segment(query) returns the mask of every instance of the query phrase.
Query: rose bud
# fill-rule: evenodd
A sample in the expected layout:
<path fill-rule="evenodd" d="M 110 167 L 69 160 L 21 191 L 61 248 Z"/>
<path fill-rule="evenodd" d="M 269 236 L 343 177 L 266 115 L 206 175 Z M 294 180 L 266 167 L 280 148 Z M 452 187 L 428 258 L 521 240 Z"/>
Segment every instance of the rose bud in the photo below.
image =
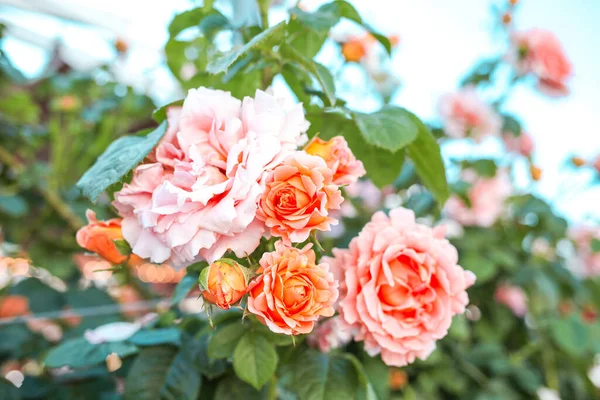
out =
<path fill-rule="evenodd" d="M 233 260 L 224 258 L 214 262 L 209 266 L 202 270 L 199 280 L 200 286 L 204 300 L 214 304 L 223 309 L 229 309 L 231 305 L 235 304 L 246 294 L 250 275 L 249 270 Z"/>
<path fill-rule="evenodd" d="M 78 245 L 88 250 L 97 254 L 106 260 L 114 264 L 120 264 L 127 260 L 128 255 L 122 254 L 119 250 L 117 243 L 125 243 L 122 233 L 121 226 L 121 219 L 116 218 L 105 221 L 97 221 L 95 211 L 87 210 L 86 214 L 88 221 L 88 225 L 80 229 L 77 233 L 76 237 Z"/>

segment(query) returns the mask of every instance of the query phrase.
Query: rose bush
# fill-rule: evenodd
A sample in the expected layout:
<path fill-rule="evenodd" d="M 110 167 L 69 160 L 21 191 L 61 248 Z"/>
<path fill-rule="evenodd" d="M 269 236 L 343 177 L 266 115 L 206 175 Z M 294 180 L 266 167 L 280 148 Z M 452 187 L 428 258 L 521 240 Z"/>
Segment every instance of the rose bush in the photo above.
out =
<path fill-rule="evenodd" d="M 0 225 L 0 398 L 247 399 L 526 399 L 546 397 L 585 400 L 597 397 L 598 275 L 599 236 L 593 220 L 577 227 L 558 213 L 554 200 L 529 193 L 541 179 L 545 194 L 555 172 L 542 172 L 533 138 L 545 133 L 526 129 L 526 106 L 511 115 L 507 100 L 530 79 L 541 89 L 566 94 L 574 69 L 555 35 L 542 29 L 516 30 L 518 0 L 496 4 L 499 44 L 462 79 L 459 88 L 439 100 L 438 118 L 429 123 L 397 104 L 400 85 L 391 56 L 403 50 L 397 35 L 377 33 L 348 1 L 334 0 L 312 10 L 305 5 L 269 12 L 281 2 L 247 0 L 230 7 L 211 1 L 173 17 L 164 51 L 166 65 L 181 88 L 182 98 L 156 109 L 149 99 L 121 83 L 123 68 L 109 65 L 89 75 L 71 72 L 57 52 L 50 72 L 34 82 L 24 81 L 2 50 L 0 54 Z M 594 157 L 567 154 L 572 172 L 597 181 Z M 121 38 L 114 43 L 117 60 L 137 56 Z"/>

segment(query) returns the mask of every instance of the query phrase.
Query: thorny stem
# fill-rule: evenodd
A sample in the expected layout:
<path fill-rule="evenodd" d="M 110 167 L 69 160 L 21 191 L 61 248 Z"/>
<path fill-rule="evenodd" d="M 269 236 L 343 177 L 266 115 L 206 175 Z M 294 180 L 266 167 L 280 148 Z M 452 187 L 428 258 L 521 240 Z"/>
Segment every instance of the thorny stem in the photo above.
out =
<path fill-rule="evenodd" d="M 73 230 L 77 230 L 86 224 L 84 222 L 79 216 L 74 213 L 70 207 L 66 204 L 55 190 L 49 187 L 38 183 L 36 188 L 48 203 L 68 224 Z M 14 170 L 18 174 L 23 173 L 25 169 L 24 165 L 6 149 L 0 146 L 0 162 L 4 163 Z"/>

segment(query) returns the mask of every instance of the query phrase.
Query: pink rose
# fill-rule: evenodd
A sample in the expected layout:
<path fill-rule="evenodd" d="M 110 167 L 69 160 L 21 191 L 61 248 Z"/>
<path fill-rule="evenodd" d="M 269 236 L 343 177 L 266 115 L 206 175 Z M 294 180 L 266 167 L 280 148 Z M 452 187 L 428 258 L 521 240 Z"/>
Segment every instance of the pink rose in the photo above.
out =
<path fill-rule="evenodd" d="M 552 32 L 540 29 L 531 29 L 527 31 L 515 32 L 512 36 L 513 53 L 510 58 L 514 61 L 515 66 L 520 74 L 534 74 L 538 79 L 538 85 L 541 90 L 550 95 L 564 95 L 568 94 L 569 90 L 566 83 L 572 74 L 572 66 L 565 53 L 560 43 L 556 37 Z"/>
<path fill-rule="evenodd" d="M 311 334 L 307 338 L 308 342 L 311 347 L 317 348 L 322 352 L 326 353 L 332 350 L 344 346 L 350 342 L 352 338 L 352 329 L 350 325 L 346 323 L 342 317 L 338 316 L 334 316 L 318 324 Z"/>
<path fill-rule="evenodd" d="M 364 167 L 361 161 L 356 159 L 349 147 L 345 139 L 341 136 L 335 136 L 327 142 L 317 137 L 314 138 L 305 149 L 307 153 L 321 157 L 326 161 L 327 165 L 333 172 L 333 182 L 337 185 L 348 185 L 355 182 L 361 177 L 366 174 Z"/>
<path fill-rule="evenodd" d="M 509 132 L 502 134 L 503 141 L 506 148 L 509 151 L 520 154 L 526 157 L 530 157 L 534 150 L 534 142 L 532 136 L 524 132 L 517 136 Z"/>
<path fill-rule="evenodd" d="M 187 265 L 200 258 L 211 262 L 221 257 L 230 249 L 241 258 L 255 250 L 264 231 L 264 225 L 256 219 L 257 203 L 264 190 L 264 177 L 294 151 L 308 125 L 300 107 L 285 108 L 271 95 L 257 90 L 256 99 L 246 98 L 243 103 L 226 92 L 200 88 L 190 90 L 181 109 L 171 107 L 168 111 L 168 131 L 151 156 L 157 162 L 137 166 L 132 181 L 115 194 L 115 206 L 123 217 L 123 235 L 132 247 L 133 253 L 157 263 L 168 262 L 175 266 Z"/>
<path fill-rule="evenodd" d="M 343 319 L 357 330 L 355 340 L 364 340 L 365 350 L 372 356 L 381 353 L 382 360 L 389 366 L 402 366 L 413 362 L 417 357 L 424 359 L 434 350 L 436 341 L 447 335 L 453 315 L 464 312 L 469 299 L 465 290 L 475 282 L 475 275 L 459 266 L 457 250 L 444 238 L 444 229 L 439 227 L 433 229 L 417 223 L 413 212 L 402 207 L 390 211 L 390 217 L 378 211 L 357 237 L 353 239 L 340 265 L 344 271 L 344 279 L 347 291 L 340 303 Z"/>
<path fill-rule="evenodd" d="M 518 317 L 522 317 L 526 314 L 528 309 L 527 304 L 527 297 L 523 290 L 519 287 L 506 284 L 497 287 L 495 292 L 494 297 L 497 302 L 506 306 Z"/>
<path fill-rule="evenodd" d="M 485 136 L 499 136 L 502 124 L 501 119 L 497 113 L 486 103 L 479 96 L 474 87 L 467 87 L 458 92 L 451 94 L 447 94 L 440 99 L 439 107 L 439 111 L 444 123 L 444 129 L 447 135 L 454 138 L 472 137 L 477 142 L 481 142 Z"/>
<path fill-rule="evenodd" d="M 456 195 L 451 196 L 445 205 L 445 212 L 448 217 L 466 226 L 477 226 L 488 227 L 494 224 L 501 215 L 504 208 L 504 203 L 511 193 L 511 187 L 509 179 L 504 170 L 499 170 L 495 177 L 489 178 L 478 177 L 472 170 L 467 170 L 463 172 L 463 180 L 472 185 L 468 191 L 467 195 L 471 204 L 467 205 L 461 198 Z"/>
<path fill-rule="evenodd" d="M 269 173 L 265 181 L 266 187 L 259 204 L 258 218 L 266 224 L 273 236 L 281 237 L 286 244 L 293 242 L 298 243 L 305 241 L 313 230 L 329 231 L 331 225 L 337 224 L 337 220 L 331 217 L 330 211 L 339 209 L 343 199 L 337 185 L 333 184 L 333 174 L 322 158 L 298 151 L 286 159 L 284 163 Z"/>
<path fill-rule="evenodd" d="M 600 241 L 600 227 L 597 226 L 581 225 L 570 229 L 569 236 L 575 244 L 577 253 L 577 260 L 582 268 L 579 272 L 584 276 L 589 277 L 600 276 L 600 251 L 594 251 L 592 243 L 595 240 Z"/>

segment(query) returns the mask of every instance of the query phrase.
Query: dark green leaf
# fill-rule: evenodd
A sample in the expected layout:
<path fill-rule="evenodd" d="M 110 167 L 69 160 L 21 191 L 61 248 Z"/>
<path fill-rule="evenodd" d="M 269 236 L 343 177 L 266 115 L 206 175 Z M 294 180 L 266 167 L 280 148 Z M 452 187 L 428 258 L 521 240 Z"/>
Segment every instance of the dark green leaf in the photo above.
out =
<path fill-rule="evenodd" d="M 327 68 L 321 64 L 315 62 L 315 75 L 328 99 L 331 106 L 335 106 L 336 101 L 336 97 L 335 86 L 334 80 L 331 74 Z"/>
<path fill-rule="evenodd" d="M 84 338 L 69 339 L 65 341 L 57 347 L 53 348 L 47 355 L 45 359 L 45 363 L 48 368 L 58 368 L 64 366 L 68 366 L 72 368 L 80 368 L 93 366 L 104 363 L 107 356 L 112 353 L 117 353 L 119 357 L 124 358 L 136 353 L 138 350 L 135 345 L 122 342 L 112 342 L 96 344 L 91 344 Z"/>
<path fill-rule="evenodd" d="M 296 361 L 294 365 L 294 390 L 297 395 L 299 400 L 344 400 L 356 398 L 358 387 L 358 376 L 352 363 L 344 357 L 335 355 L 325 354 L 312 350 L 306 350 Z"/>
<path fill-rule="evenodd" d="M 159 346 L 157 347 L 149 347 L 142 350 L 132 366 L 126 380 L 125 387 L 124 399 L 129 400 L 155 400 L 161 392 L 173 361 L 177 355 L 178 352 L 176 348 L 169 346 Z"/>
<path fill-rule="evenodd" d="M 48 286 L 43 283 L 38 279 L 34 278 L 28 278 L 18 283 L 16 286 L 10 288 L 10 293 L 14 295 L 21 295 L 27 297 L 30 310 L 34 313 L 41 313 L 59 310 L 65 305 L 65 300 L 63 294 Z"/>
<path fill-rule="evenodd" d="M 280 44 L 284 34 L 286 25 L 285 21 L 280 23 L 260 33 L 239 49 L 230 51 L 230 52 L 210 62 L 207 66 L 207 70 L 209 73 L 216 74 L 227 71 L 230 66 L 240 57 L 253 49 L 259 47 L 271 48 L 275 45 Z"/>
<path fill-rule="evenodd" d="M 164 344 L 170 344 L 178 347 L 181 343 L 181 331 L 176 328 L 161 328 L 163 329 L 141 330 L 137 332 L 130 338 L 127 341 L 139 346 L 154 346 Z"/>
<path fill-rule="evenodd" d="M 266 398 L 268 390 L 270 389 L 268 385 L 264 386 L 261 391 L 258 391 L 248 384 L 240 380 L 234 376 L 229 376 L 219 381 L 214 397 L 215 400 L 225 399 L 228 400 L 262 400 Z"/>
<path fill-rule="evenodd" d="M 220 358 L 227 358 L 232 355 L 240 339 L 246 332 L 249 324 L 244 325 L 238 321 L 237 321 L 218 328 L 217 329 L 208 342 L 208 355 L 213 358 L 219 359 Z"/>
<path fill-rule="evenodd" d="M 21 196 L 15 195 L 0 195 L 0 211 L 12 217 L 19 217 L 25 215 L 28 211 L 29 208 L 27 203 Z"/>
<path fill-rule="evenodd" d="M 19 400 L 21 397 L 18 390 L 11 382 L 7 380 L 3 377 L 0 377 L 0 399 L 5 400 Z"/>
<path fill-rule="evenodd" d="M 391 152 L 395 152 L 403 148 L 415 140 L 419 132 L 419 128 L 415 123 L 412 114 L 402 108 L 393 106 L 385 106 L 377 112 L 369 114 L 354 112 L 353 117 L 365 141 L 370 144 Z"/>
<path fill-rule="evenodd" d="M 162 122 L 166 119 L 167 115 L 166 115 L 168 107 L 175 107 L 182 106 L 184 101 L 183 99 L 180 99 L 167 104 L 155 110 L 154 111 L 152 115 L 153 120 L 160 124 Z"/>
<path fill-rule="evenodd" d="M 592 253 L 596 253 L 600 252 L 600 239 L 596 238 L 592 238 L 591 243 L 591 247 Z"/>
<path fill-rule="evenodd" d="M 145 136 L 125 136 L 120 138 L 113 142 L 97 160 L 95 164 L 82 176 L 77 185 L 84 195 L 94 202 L 101 193 L 111 185 L 117 182 L 145 158 L 148 154 L 156 145 L 165 133 L 167 128 L 167 123 L 163 122 L 156 128 Z"/>
<path fill-rule="evenodd" d="M 449 191 L 446 176 L 444 162 L 442 158 L 440 148 L 435 138 L 425 124 L 423 124 L 417 116 L 412 115 L 414 123 L 418 126 L 418 133 L 417 137 L 407 148 L 407 154 L 414 163 L 417 173 L 427 188 L 434 196 L 440 205 L 443 205 L 449 196 Z"/>
<path fill-rule="evenodd" d="M 183 278 L 176 286 L 171 300 L 171 304 L 174 305 L 181 303 L 185 298 L 190 291 L 198 284 L 198 274 L 191 274 L 187 273 Z"/>
<path fill-rule="evenodd" d="M 233 354 L 233 364 L 235 372 L 240 379 L 248 383 L 258 390 L 272 377 L 276 370 L 278 358 L 274 347 L 269 341 L 259 334 L 250 331 L 246 333 L 238 343 Z"/>

